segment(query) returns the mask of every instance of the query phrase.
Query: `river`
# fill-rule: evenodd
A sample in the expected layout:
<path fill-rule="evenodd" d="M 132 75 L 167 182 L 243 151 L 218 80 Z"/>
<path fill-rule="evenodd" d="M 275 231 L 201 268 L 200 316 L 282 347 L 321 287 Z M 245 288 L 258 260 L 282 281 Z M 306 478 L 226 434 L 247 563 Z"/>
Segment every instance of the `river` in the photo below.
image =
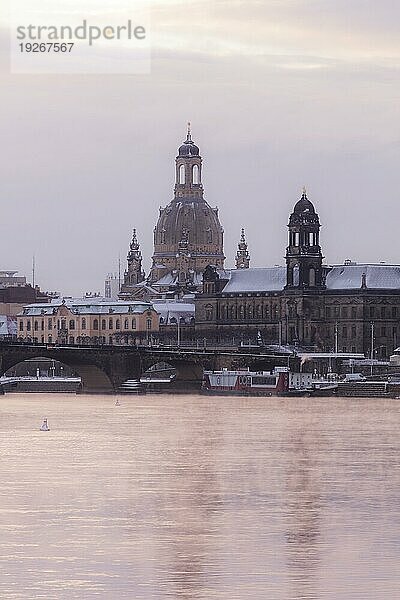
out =
<path fill-rule="evenodd" d="M 57 394 L 8 394 L 0 398 L 0 593 L 1 599 L 90 600 L 154 599 L 249 600 L 397 600 L 400 596 L 400 401 L 377 399 L 275 399 L 156 395 L 119 397 L 120 407 L 112 396 L 80 396 Z M 48 418 L 51 432 L 38 431 L 44 416 Z"/>

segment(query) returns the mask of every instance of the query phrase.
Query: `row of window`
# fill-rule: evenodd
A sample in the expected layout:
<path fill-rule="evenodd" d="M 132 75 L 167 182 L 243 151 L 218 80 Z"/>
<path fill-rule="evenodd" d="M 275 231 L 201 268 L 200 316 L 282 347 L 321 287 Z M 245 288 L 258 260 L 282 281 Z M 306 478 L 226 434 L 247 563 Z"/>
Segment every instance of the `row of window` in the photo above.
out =
<path fill-rule="evenodd" d="M 256 306 L 250 305 L 231 305 L 233 306 L 222 305 L 220 309 L 220 318 L 223 320 L 252 319 L 277 320 L 280 316 L 280 312 L 278 304 L 272 306 L 257 304 Z M 325 317 L 329 319 L 333 317 L 338 318 L 351 318 L 355 319 L 360 316 L 356 307 L 345 307 L 335 306 L 335 307 L 325 307 Z M 375 307 L 371 306 L 369 310 L 369 314 L 366 315 L 367 318 L 396 318 L 400 317 L 400 313 L 397 307 Z M 212 305 L 205 306 L 205 316 L 206 320 L 214 320 L 214 309 Z M 295 306 L 289 304 L 287 307 L 287 314 L 289 318 L 295 318 L 297 315 Z M 319 307 L 314 308 L 314 318 L 321 318 L 321 311 Z"/>
<path fill-rule="evenodd" d="M 193 165 L 192 169 L 191 178 L 190 182 L 190 176 L 188 172 L 188 181 L 186 181 L 186 169 L 184 164 L 180 164 L 178 172 L 178 178 L 179 184 L 183 185 L 186 183 L 192 183 L 197 186 L 200 182 L 200 169 L 199 165 Z"/>
<path fill-rule="evenodd" d="M 224 320 L 231 319 L 229 320 L 242 319 L 240 320 L 256 318 L 268 320 L 270 319 L 275 320 L 279 318 L 279 308 L 276 304 L 271 307 L 267 306 L 263 306 L 259 304 L 254 307 L 252 305 L 226 306 L 225 305 L 221 306 L 221 319 Z M 206 320 L 213 320 L 214 316 L 214 308 L 210 305 L 205 306 L 205 314 Z"/>
<path fill-rule="evenodd" d="M 114 323 L 116 331 L 121 329 L 121 322 L 119 318 L 114 321 L 111 317 L 108 321 L 108 329 L 114 329 Z M 45 327 L 45 322 L 43 318 L 40 322 L 36 320 L 33 323 L 33 330 L 36 331 L 44 331 Z M 124 329 L 127 330 L 131 327 L 132 330 L 136 329 L 136 318 L 131 318 L 133 320 L 125 319 L 124 324 Z M 57 329 L 67 329 L 67 320 L 63 319 L 57 319 Z M 75 330 L 76 326 L 75 319 L 68 320 L 68 330 Z M 47 326 L 49 331 L 56 327 L 56 322 L 49 318 Z M 102 318 L 100 325 L 102 330 L 107 330 L 107 320 Z M 93 319 L 93 330 L 99 330 L 99 319 Z M 81 324 L 81 330 L 86 330 L 87 326 L 86 319 L 82 317 Z M 26 331 L 32 331 L 32 323 L 30 319 L 26 323 Z M 24 321 L 20 319 L 19 328 L 20 331 L 24 331 Z M 151 328 L 151 319 L 147 319 L 147 329 Z M 150 320 L 150 328 L 148 323 Z"/>
<path fill-rule="evenodd" d="M 390 307 L 385 306 L 381 307 L 372 306 L 365 310 L 364 316 L 368 318 L 390 318 L 397 319 L 400 315 L 399 309 L 396 306 Z M 359 316 L 359 312 L 356 307 L 337 306 L 331 307 L 325 307 L 325 316 L 328 318 L 334 317 L 349 318 L 347 317 L 356 318 Z"/>

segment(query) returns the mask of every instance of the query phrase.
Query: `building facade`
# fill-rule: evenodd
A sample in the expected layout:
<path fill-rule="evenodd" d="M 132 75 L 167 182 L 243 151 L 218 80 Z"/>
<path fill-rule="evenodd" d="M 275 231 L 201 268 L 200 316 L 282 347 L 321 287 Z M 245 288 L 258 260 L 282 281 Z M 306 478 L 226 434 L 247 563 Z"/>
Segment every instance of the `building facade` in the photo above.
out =
<path fill-rule="evenodd" d="M 97 298 L 53 300 L 50 304 L 33 304 L 25 306 L 23 311 L 17 316 L 17 340 L 26 341 L 41 343 L 74 344 L 124 344 L 143 343 L 159 331 L 159 316 L 150 303 L 113 301 Z"/>
<path fill-rule="evenodd" d="M 387 358 L 399 346 L 400 326 L 400 265 L 358 264 L 348 261 L 341 265 L 328 266 L 324 264 L 320 240 L 320 224 L 319 217 L 304 190 L 289 219 L 289 232 L 285 267 L 259 268 L 238 268 L 234 270 L 222 270 L 216 265 L 209 265 L 204 272 L 203 283 L 203 293 L 196 297 L 196 333 L 220 343 L 234 340 L 239 343 L 288 344 L 318 350 L 363 353 L 370 358 Z"/>

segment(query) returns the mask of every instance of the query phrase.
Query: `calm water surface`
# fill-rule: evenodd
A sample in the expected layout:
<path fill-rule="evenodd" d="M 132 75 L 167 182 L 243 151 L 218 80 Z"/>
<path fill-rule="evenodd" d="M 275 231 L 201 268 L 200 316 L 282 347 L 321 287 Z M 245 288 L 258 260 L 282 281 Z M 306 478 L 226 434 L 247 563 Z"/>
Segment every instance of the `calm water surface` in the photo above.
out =
<path fill-rule="evenodd" d="M 168 396 L 120 397 L 121 406 L 115 406 L 115 397 L 55 395 L 7 395 L 0 398 L 0 599 L 92 599 L 311 600 L 391 600 L 400 598 L 400 400 L 269 399 L 207 398 L 196 396 Z M 48 416 L 51 432 L 42 434 L 38 429 L 44 416 Z"/>

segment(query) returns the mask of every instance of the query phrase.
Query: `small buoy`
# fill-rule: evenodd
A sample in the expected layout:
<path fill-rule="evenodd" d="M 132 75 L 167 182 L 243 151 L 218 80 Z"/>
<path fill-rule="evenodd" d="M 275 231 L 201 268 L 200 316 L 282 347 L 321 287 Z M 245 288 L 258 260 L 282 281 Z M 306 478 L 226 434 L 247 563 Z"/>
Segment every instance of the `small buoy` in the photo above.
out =
<path fill-rule="evenodd" d="M 115 403 L 115 406 L 120 406 L 120 403 L 118 397 Z"/>
<path fill-rule="evenodd" d="M 40 428 L 40 431 L 50 431 L 47 418 L 44 418 L 43 422 Z"/>

